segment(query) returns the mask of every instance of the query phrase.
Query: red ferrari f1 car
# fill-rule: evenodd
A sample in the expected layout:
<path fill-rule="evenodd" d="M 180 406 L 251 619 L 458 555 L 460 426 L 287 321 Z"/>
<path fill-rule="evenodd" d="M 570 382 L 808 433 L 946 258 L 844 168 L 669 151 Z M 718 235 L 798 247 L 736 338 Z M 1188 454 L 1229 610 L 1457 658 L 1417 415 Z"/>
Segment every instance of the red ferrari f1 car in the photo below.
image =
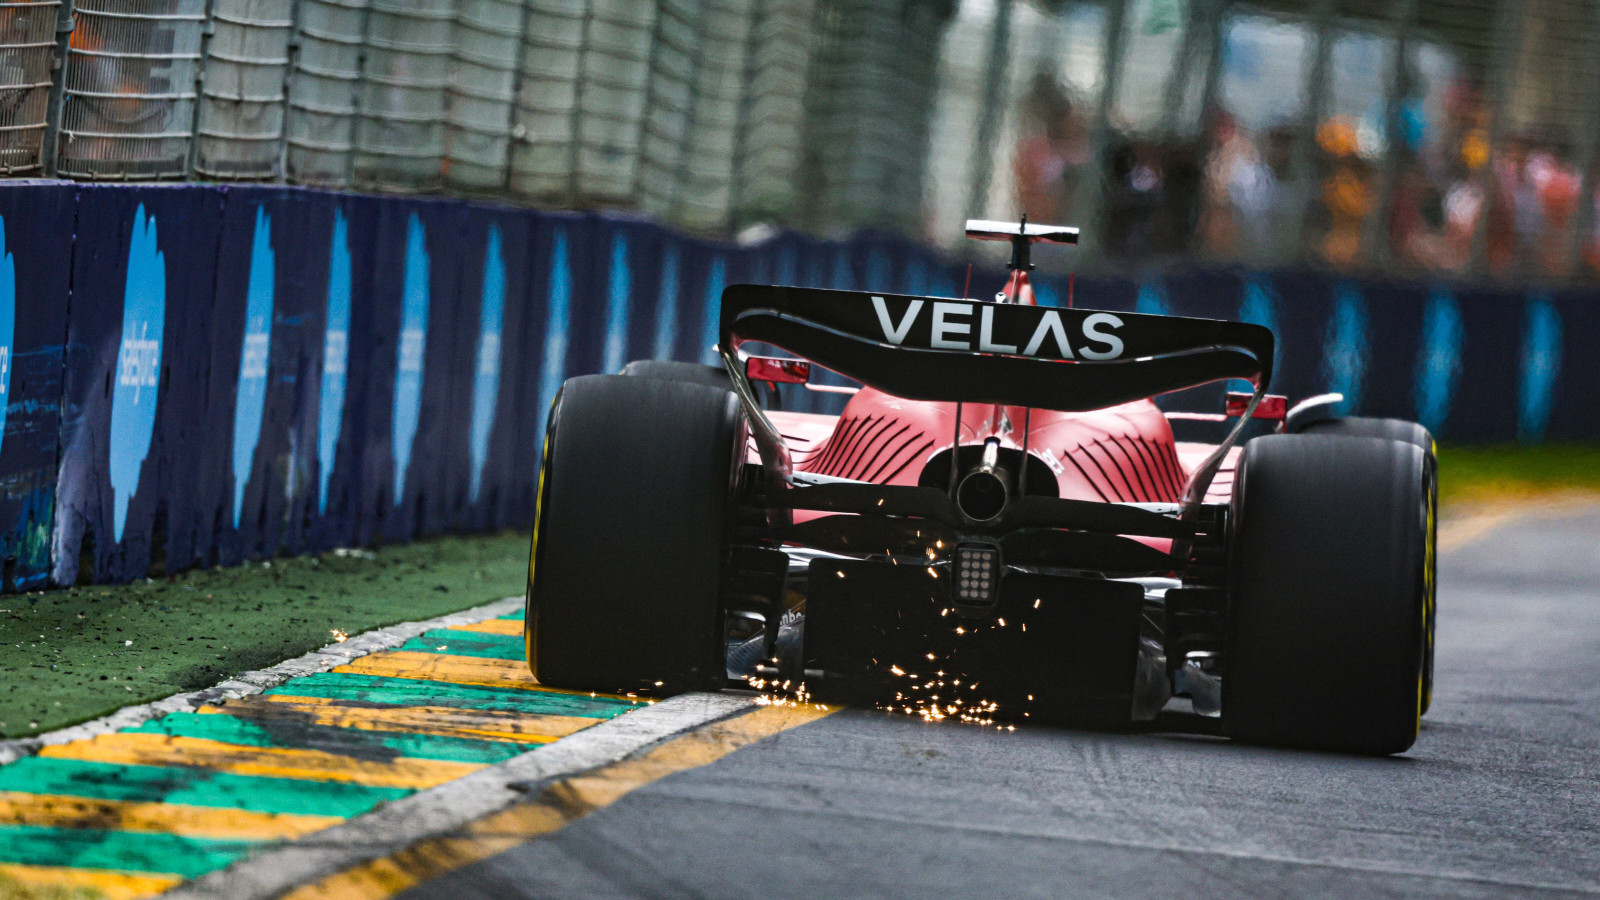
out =
<path fill-rule="evenodd" d="M 1415 422 L 1333 416 L 1334 394 L 1294 405 L 1269 391 L 1275 336 L 1251 323 L 1037 306 L 1028 280 L 1033 242 L 1076 243 L 1076 228 L 969 221 L 968 236 L 1011 242 L 1010 280 L 992 301 L 750 285 L 728 287 L 720 311 L 720 367 L 642 360 L 620 373 L 568 379 L 549 413 L 527 590 L 527 661 L 540 683 L 570 689 L 662 695 L 744 682 L 942 717 L 1123 726 L 1193 710 L 1239 740 L 1340 751 L 1395 754 L 1412 746 L 1431 695 L 1435 594 L 1436 467 L 1432 437 Z M 773 387 L 809 388 L 813 364 L 860 383 L 838 417 L 783 411 Z M 1230 378 L 1249 381 L 1254 391 L 1228 395 L 1225 413 L 1166 413 L 1150 398 Z M 1174 438 L 1197 420 L 1212 422 L 1218 433 L 1209 444 Z"/>

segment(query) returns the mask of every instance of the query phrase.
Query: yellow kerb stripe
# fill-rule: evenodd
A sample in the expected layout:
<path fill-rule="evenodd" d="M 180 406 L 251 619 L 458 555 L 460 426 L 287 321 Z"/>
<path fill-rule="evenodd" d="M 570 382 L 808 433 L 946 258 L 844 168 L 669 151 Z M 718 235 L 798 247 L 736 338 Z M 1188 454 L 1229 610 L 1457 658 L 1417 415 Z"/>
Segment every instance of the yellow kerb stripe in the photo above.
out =
<path fill-rule="evenodd" d="M 413 651 L 390 651 L 363 657 L 338 668 L 334 672 L 449 682 L 453 683 L 517 689 L 541 689 L 524 661 L 460 656 Z"/>
<path fill-rule="evenodd" d="M 58 795 L 0 792 L 0 826 L 22 826 L 168 833 L 191 837 L 256 840 L 295 837 L 317 831 L 342 821 L 341 817 L 266 813 L 241 810 L 148 802 L 134 802 L 84 798 Z"/>
<path fill-rule="evenodd" d="M 453 626 L 448 630 L 455 630 L 521 637 L 524 631 L 524 624 L 523 620 L 489 619 L 482 622 Z"/>
<path fill-rule="evenodd" d="M 39 756 L 128 765 L 185 766 L 210 769 L 234 774 L 355 783 L 370 786 L 422 789 L 442 784 L 484 767 L 476 764 L 400 758 L 381 762 L 350 757 L 322 751 L 244 746 L 209 740 L 148 733 L 118 733 L 43 749 Z"/>
<path fill-rule="evenodd" d="M 139 900 L 157 895 L 176 885 L 182 880 L 180 876 L 142 873 L 136 874 L 104 870 L 38 866 L 0 863 L 0 876 L 8 877 L 26 886 L 44 889 L 90 889 L 108 900 Z"/>
<path fill-rule="evenodd" d="M 430 707 L 375 706 L 331 699 L 277 695 L 253 695 L 218 706 L 200 706 L 199 713 L 226 714 L 253 720 L 284 721 L 364 730 L 527 743 L 548 742 L 599 723 L 601 719 L 547 715 L 526 715 L 510 712 Z"/>
<path fill-rule="evenodd" d="M 394 855 L 365 863 L 302 887 L 284 896 L 281 900 L 375 900 L 385 898 L 558 829 L 588 813 L 611 804 L 636 789 L 671 774 L 709 764 L 753 742 L 830 714 L 825 706 L 769 706 L 676 738 L 638 757 L 555 782 L 535 801 L 514 806 L 443 837 L 426 839 Z"/>

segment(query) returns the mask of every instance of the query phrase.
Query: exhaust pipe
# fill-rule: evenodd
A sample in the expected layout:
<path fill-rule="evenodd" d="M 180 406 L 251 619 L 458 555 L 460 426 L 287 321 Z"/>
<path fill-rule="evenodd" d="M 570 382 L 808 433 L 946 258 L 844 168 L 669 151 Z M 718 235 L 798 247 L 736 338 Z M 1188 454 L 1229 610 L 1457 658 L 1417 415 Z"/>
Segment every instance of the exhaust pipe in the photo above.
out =
<path fill-rule="evenodd" d="M 982 457 L 978 466 L 964 477 L 958 485 L 954 499 L 960 512 L 969 519 L 978 522 L 989 522 L 999 517 L 1009 502 L 1008 472 L 998 466 L 999 439 L 990 437 L 985 443 Z"/>

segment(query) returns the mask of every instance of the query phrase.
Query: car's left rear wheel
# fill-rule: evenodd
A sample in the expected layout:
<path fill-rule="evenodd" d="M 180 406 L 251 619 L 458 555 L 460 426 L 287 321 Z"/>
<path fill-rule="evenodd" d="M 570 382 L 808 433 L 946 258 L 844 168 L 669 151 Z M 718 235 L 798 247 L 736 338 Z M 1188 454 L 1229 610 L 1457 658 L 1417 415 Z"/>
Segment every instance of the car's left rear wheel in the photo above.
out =
<path fill-rule="evenodd" d="M 739 469 L 746 438 L 742 411 L 733 392 L 702 384 L 599 374 L 567 380 L 550 411 L 529 573 L 525 638 L 530 668 L 542 684 L 576 690 L 665 694 L 721 687 L 725 679 L 725 649 L 720 588 Z"/>

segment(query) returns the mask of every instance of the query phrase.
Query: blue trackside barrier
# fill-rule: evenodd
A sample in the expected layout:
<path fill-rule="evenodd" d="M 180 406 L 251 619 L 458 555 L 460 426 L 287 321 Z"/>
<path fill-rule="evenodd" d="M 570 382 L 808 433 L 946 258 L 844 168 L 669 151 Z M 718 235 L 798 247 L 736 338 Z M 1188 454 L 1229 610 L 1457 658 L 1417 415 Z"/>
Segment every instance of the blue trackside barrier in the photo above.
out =
<path fill-rule="evenodd" d="M 686 236 L 638 219 L 611 214 L 542 212 L 447 199 L 374 197 L 273 186 L 110 186 L 10 181 L 0 191 L 0 555 L 6 591 L 91 580 L 110 581 L 288 553 L 530 525 L 546 413 L 563 379 L 649 357 L 712 362 L 716 299 L 726 285 L 747 282 L 959 296 L 968 268 L 897 237 L 867 232 L 839 242 L 780 232 L 745 246 Z M 1600 439 L 1600 381 L 1585 360 L 1600 340 L 1600 296 L 1580 289 L 1532 290 L 1448 282 L 1373 281 L 1310 270 L 1265 271 L 1195 266 L 1068 280 L 1069 251 L 1041 251 L 1035 291 L 1045 304 L 1246 319 L 1271 326 L 1281 338 L 1275 389 L 1297 397 L 1337 389 L 1351 412 L 1416 419 L 1457 442 Z M 838 411 L 839 395 L 789 392 L 800 410 Z M 991 265 L 973 271 L 973 296 L 996 290 L 1004 274 Z M 1163 402 L 1217 404 L 1220 387 Z"/>

